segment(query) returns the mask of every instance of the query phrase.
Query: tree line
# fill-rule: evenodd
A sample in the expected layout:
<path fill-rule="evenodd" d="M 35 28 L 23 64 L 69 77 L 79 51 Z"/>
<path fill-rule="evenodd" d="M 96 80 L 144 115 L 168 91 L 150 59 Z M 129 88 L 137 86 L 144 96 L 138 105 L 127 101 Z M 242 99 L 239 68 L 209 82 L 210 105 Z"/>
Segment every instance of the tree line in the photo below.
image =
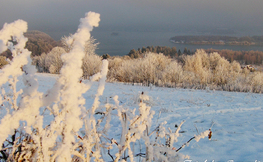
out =
<path fill-rule="evenodd" d="M 181 52 L 180 48 L 178 51 L 176 47 L 159 46 L 148 46 L 146 47 L 138 48 L 138 50 L 133 49 L 127 54 L 132 58 L 138 58 L 143 56 L 143 54 L 151 52 L 154 53 L 161 53 L 166 56 L 168 56 L 172 58 L 175 58 L 182 55 L 183 54 L 189 55 L 194 53 L 195 52 L 188 50 L 190 49 L 185 48 L 183 52 Z"/>
<path fill-rule="evenodd" d="M 253 37 L 246 36 L 242 37 L 226 36 L 221 36 L 209 35 L 207 36 L 176 36 L 169 39 L 173 41 L 174 42 L 180 43 L 193 44 L 199 44 L 202 42 L 205 44 L 210 44 L 213 42 L 223 42 L 227 44 L 236 43 L 246 42 L 250 43 L 261 44 L 263 43 L 263 36 L 251 36 Z"/>
<path fill-rule="evenodd" d="M 248 64 L 261 65 L 263 62 L 263 52 L 261 51 L 236 51 L 224 49 L 225 50 L 209 49 L 204 50 L 208 53 L 210 53 L 217 52 L 220 56 L 225 58 L 226 59 L 231 62 L 236 61 L 240 63 L 241 64 Z M 180 56 L 185 55 L 193 55 L 196 51 L 197 50 L 191 51 L 192 50 L 186 48 L 182 51 L 179 49 L 178 51 L 176 47 L 158 46 L 148 46 L 146 47 L 138 48 L 138 50 L 133 49 L 127 54 L 132 58 L 138 58 L 143 57 L 143 55 L 149 52 L 157 53 L 161 53 L 166 56 L 168 56 L 175 59 L 180 59 Z"/>
<path fill-rule="evenodd" d="M 227 59 L 228 61 L 233 62 L 235 60 L 239 62 L 241 64 L 248 64 L 261 65 L 263 62 L 263 52 L 261 51 L 239 51 L 227 50 L 225 49 L 223 50 L 207 49 L 208 50 L 204 50 L 209 53 L 216 52 L 220 54 L 220 56 L 221 56 Z"/>

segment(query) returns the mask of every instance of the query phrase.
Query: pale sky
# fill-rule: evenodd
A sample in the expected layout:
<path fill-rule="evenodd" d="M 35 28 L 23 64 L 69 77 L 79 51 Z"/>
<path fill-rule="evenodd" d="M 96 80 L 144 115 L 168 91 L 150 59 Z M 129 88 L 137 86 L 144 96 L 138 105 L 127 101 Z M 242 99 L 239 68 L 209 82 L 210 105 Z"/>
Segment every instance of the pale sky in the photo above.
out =
<path fill-rule="evenodd" d="M 74 33 L 78 26 L 80 18 L 84 17 L 85 13 L 89 11 L 93 11 L 101 14 L 101 20 L 100 25 L 97 30 L 105 30 L 114 31 L 123 30 L 146 31 L 163 31 L 184 30 L 201 31 L 219 29 L 225 29 L 241 31 L 250 31 L 263 35 L 263 0 L 161 0 L 77 0 L 0 0 L 0 23 L 1 29 L 5 21 L 9 23 L 18 19 L 22 19 L 28 22 L 29 30 L 39 30 L 50 34 L 58 32 L 70 33 Z"/>

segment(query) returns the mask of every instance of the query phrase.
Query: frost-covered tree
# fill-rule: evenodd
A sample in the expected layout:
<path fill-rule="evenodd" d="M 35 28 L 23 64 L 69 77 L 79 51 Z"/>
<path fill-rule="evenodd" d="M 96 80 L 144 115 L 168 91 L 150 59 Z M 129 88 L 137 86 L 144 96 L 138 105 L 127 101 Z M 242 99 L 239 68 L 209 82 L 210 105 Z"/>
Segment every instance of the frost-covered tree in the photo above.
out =
<path fill-rule="evenodd" d="M 32 64 L 36 66 L 38 72 L 47 72 L 45 73 L 49 72 L 49 68 L 46 68 L 45 64 L 45 60 L 47 56 L 47 55 L 46 53 L 42 53 L 40 56 L 36 56 L 32 58 Z"/>
<path fill-rule="evenodd" d="M 161 80 L 163 70 L 165 69 L 167 64 L 171 63 L 171 59 L 168 58 L 161 54 L 151 53 L 147 53 L 143 58 L 135 59 L 129 59 L 121 61 L 119 59 L 115 59 L 114 61 L 118 68 L 114 68 L 110 69 L 110 71 L 111 75 L 112 75 L 116 76 L 119 81 L 129 82 L 142 83 L 149 85 L 150 84 L 155 84 L 157 83 L 160 78 Z M 114 70 L 114 72 L 112 71 L 111 70 Z"/>
<path fill-rule="evenodd" d="M 62 67 L 63 63 L 61 57 L 61 55 L 66 53 L 67 52 L 63 49 L 65 48 L 60 47 L 56 47 L 54 48 L 46 55 L 45 60 L 45 64 L 44 66 L 46 70 L 47 68 L 49 72 L 53 74 L 59 74 L 60 70 Z"/>
<path fill-rule="evenodd" d="M 180 86 L 183 80 L 183 69 L 181 65 L 175 60 L 174 60 L 167 64 L 166 66 L 162 73 L 161 73 L 162 75 L 158 84 L 160 84 L 166 86 Z"/>
<path fill-rule="evenodd" d="M 208 56 L 209 55 L 202 50 L 197 50 L 197 52 L 192 56 L 186 56 L 185 60 L 184 69 L 186 71 L 193 72 L 196 76 L 198 79 L 199 84 L 205 84 L 205 85 L 209 83 L 211 74 L 209 73 L 211 73 L 209 68 L 210 68 Z"/>
<path fill-rule="evenodd" d="M 95 54 L 89 54 L 91 55 L 86 54 L 83 59 L 82 68 L 83 72 L 83 76 L 85 80 L 86 79 L 95 74 L 99 72 L 100 71 L 101 63 L 102 58 L 99 56 Z"/>
<path fill-rule="evenodd" d="M 96 43 L 96 38 L 95 40 L 92 36 L 85 44 L 85 55 L 83 59 L 82 68 L 83 72 L 83 76 L 85 79 L 88 78 L 93 75 L 99 72 L 101 65 L 101 60 L 102 58 L 100 56 L 96 55 L 95 50 L 96 50 L 99 43 Z"/>
<path fill-rule="evenodd" d="M 256 81 L 252 83 L 253 78 L 261 78 L 256 76 L 256 74 L 260 76 L 262 72 L 258 71 L 257 72 L 246 69 L 242 69 L 239 63 L 235 61 L 230 62 L 216 52 L 211 53 L 207 53 L 203 50 L 197 50 L 195 54 L 181 57 L 182 61 L 180 62 L 160 54 L 154 53 L 147 53 L 136 59 L 128 57 L 114 57 L 109 59 L 109 66 L 108 81 L 115 81 L 137 83 L 141 83 L 145 85 L 154 84 L 158 86 L 166 86 L 190 88 L 199 88 L 203 89 L 208 88 L 231 91 L 239 91 L 262 92 L 262 87 L 261 82 Z"/>
<path fill-rule="evenodd" d="M 121 81 L 122 76 L 119 76 L 118 72 L 121 66 L 125 59 L 124 59 L 120 57 L 112 57 L 108 59 L 109 61 L 109 71 L 107 77 L 108 80 L 111 81 Z"/>
<path fill-rule="evenodd" d="M 67 52 L 61 47 L 55 47 L 47 54 L 43 53 L 39 56 L 37 56 L 33 57 L 33 65 L 35 65 L 38 71 L 39 72 L 43 72 L 55 74 L 59 74 L 61 68 L 63 64 L 61 57 L 62 53 L 63 54 Z"/>
<path fill-rule="evenodd" d="M 63 62 L 61 58 L 61 55 L 68 52 L 72 50 L 75 40 L 76 39 L 71 37 L 73 36 L 71 33 L 71 35 L 67 37 L 65 35 L 62 39 L 62 41 L 63 47 L 56 47 L 51 50 L 48 54 L 43 53 L 41 56 L 35 56 L 33 59 L 33 63 L 37 68 L 39 72 L 47 72 L 55 74 L 59 74 L 62 66 Z M 98 43 L 94 42 L 96 41 L 92 36 L 90 39 L 85 42 L 84 49 L 85 56 L 84 56 L 82 65 L 83 75 L 85 79 L 99 72 L 101 65 L 101 57 L 95 54 L 95 51 L 97 48 Z"/>

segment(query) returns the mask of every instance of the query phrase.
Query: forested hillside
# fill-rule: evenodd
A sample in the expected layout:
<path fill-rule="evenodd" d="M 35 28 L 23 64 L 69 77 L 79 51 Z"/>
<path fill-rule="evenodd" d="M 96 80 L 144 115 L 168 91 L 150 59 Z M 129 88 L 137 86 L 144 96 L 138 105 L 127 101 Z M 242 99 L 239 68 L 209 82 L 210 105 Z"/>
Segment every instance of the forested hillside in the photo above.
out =
<path fill-rule="evenodd" d="M 32 52 L 32 56 L 38 56 L 42 54 L 43 53 L 47 53 L 53 49 L 53 48 L 57 46 L 61 46 L 61 43 L 56 41 L 51 37 L 47 34 L 43 32 L 37 31 L 29 31 L 25 33 L 25 37 L 29 38 L 28 39 L 28 42 L 26 44 L 26 48 L 30 51 Z"/>
<path fill-rule="evenodd" d="M 61 43 L 56 41 L 51 37 L 47 34 L 43 32 L 34 30 L 35 31 L 28 31 L 24 34 L 28 39 L 27 43 L 26 44 L 26 49 L 27 49 L 32 52 L 31 56 L 39 56 L 43 53 L 47 53 L 51 51 L 54 47 L 59 46 L 61 46 Z M 12 58 L 11 52 L 8 50 L 4 52 L 1 55 L 6 57 L 10 59 Z"/>

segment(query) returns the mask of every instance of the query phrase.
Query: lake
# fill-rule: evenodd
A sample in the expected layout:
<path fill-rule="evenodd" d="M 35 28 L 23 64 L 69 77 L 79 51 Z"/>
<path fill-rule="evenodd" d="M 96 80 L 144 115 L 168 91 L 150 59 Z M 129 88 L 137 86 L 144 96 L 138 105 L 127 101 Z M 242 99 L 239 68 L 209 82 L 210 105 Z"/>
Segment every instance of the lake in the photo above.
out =
<path fill-rule="evenodd" d="M 178 51 L 179 49 L 183 52 L 184 48 L 190 49 L 192 51 L 198 49 L 208 49 L 212 48 L 221 50 L 222 49 L 227 49 L 237 51 L 248 51 L 252 50 L 257 51 L 263 51 L 263 46 L 240 46 L 218 45 L 200 45 L 180 44 L 176 44 L 169 41 L 170 37 L 181 35 L 191 35 L 186 33 L 166 32 L 137 32 L 115 31 L 113 32 L 109 31 L 92 31 L 91 34 L 100 44 L 98 46 L 99 49 L 95 50 L 98 55 L 102 55 L 107 53 L 112 56 L 122 56 L 128 54 L 132 49 L 136 49 L 149 46 L 161 46 L 176 47 Z"/>

